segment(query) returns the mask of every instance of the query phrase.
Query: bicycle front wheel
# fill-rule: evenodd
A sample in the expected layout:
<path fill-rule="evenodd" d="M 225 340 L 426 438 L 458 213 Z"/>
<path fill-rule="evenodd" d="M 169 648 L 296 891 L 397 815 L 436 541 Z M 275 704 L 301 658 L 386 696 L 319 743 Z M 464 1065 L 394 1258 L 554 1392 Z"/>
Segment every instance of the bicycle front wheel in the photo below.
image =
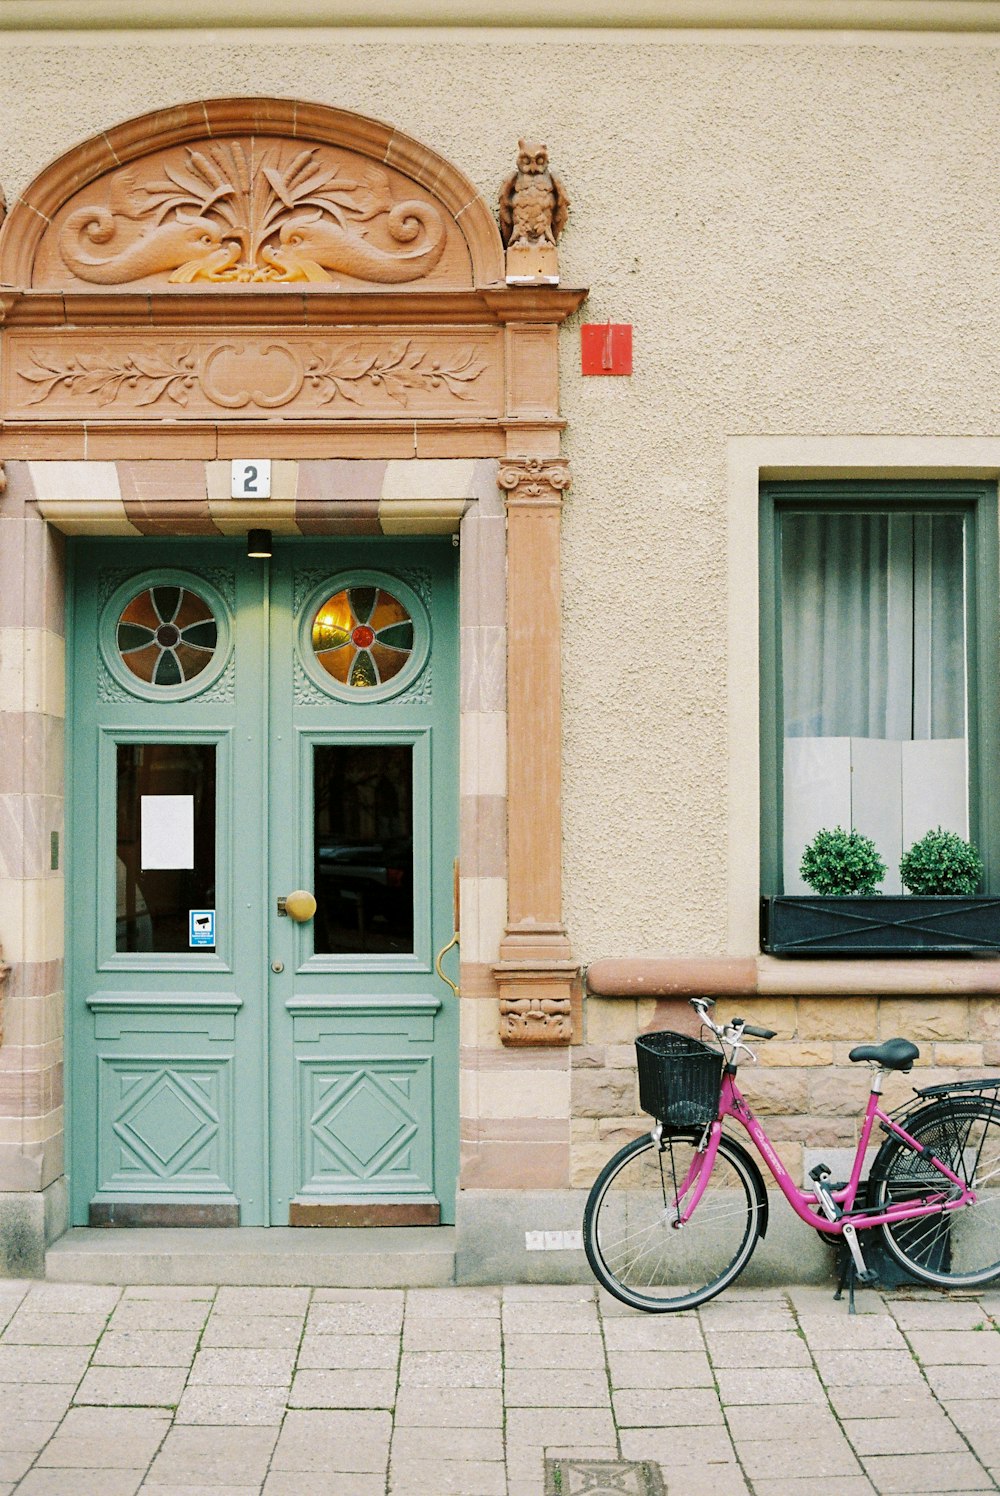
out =
<path fill-rule="evenodd" d="M 880 1227 L 887 1251 L 905 1270 L 921 1281 L 944 1287 L 975 1287 L 1000 1277 L 1000 1108 L 981 1096 L 959 1096 L 931 1104 L 901 1121 L 908 1133 L 976 1191 L 976 1204 Z M 883 1144 L 871 1168 L 868 1204 L 881 1210 L 891 1203 L 921 1204 L 945 1200 L 950 1192 L 948 1181 L 921 1155 L 894 1136 Z"/>
<path fill-rule="evenodd" d="M 661 1143 L 649 1134 L 627 1145 L 606 1164 L 590 1192 L 584 1215 L 584 1246 L 593 1272 L 601 1284 L 618 1299 L 632 1307 L 651 1312 L 671 1312 L 691 1308 L 713 1297 L 734 1281 L 746 1265 L 766 1224 L 766 1195 L 759 1169 L 744 1148 L 724 1135 L 704 1193 L 688 1223 L 677 1228 L 678 1200 L 697 1171 L 702 1130 L 664 1130 Z"/>

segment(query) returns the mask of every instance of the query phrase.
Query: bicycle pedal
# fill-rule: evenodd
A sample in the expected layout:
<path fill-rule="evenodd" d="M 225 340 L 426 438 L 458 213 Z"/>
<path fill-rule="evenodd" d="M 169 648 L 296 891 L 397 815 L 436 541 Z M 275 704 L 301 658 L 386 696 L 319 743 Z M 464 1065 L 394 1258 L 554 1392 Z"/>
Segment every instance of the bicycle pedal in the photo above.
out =
<path fill-rule="evenodd" d="M 809 1178 L 816 1183 L 820 1183 L 830 1177 L 831 1173 L 830 1167 L 821 1161 L 809 1170 Z"/>

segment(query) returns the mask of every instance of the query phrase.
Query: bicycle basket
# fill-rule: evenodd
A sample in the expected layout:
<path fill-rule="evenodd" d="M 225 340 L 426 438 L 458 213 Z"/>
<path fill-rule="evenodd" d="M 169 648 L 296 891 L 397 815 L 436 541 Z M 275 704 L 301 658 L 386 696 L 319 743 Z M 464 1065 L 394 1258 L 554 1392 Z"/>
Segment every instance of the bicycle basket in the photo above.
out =
<path fill-rule="evenodd" d="M 704 1126 L 717 1117 L 722 1077 L 723 1057 L 721 1052 L 690 1036 L 668 1031 L 644 1034 L 635 1040 L 641 1108 L 662 1123 L 676 1127 Z"/>

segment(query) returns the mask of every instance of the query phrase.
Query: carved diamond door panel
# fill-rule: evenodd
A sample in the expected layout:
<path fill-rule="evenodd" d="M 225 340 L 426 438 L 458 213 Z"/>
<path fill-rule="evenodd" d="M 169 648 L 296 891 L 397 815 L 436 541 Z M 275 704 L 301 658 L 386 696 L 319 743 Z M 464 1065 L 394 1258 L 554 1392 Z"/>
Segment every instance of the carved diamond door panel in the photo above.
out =
<path fill-rule="evenodd" d="M 318 540 L 279 543 L 271 562 L 251 561 L 233 541 L 76 541 L 71 642 L 70 1034 L 73 1221 L 283 1224 L 313 1201 L 417 1201 L 451 1219 L 457 1163 L 457 1010 L 434 970 L 434 955 L 451 937 L 457 794 L 457 703 L 454 552 L 447 542 Z"/>

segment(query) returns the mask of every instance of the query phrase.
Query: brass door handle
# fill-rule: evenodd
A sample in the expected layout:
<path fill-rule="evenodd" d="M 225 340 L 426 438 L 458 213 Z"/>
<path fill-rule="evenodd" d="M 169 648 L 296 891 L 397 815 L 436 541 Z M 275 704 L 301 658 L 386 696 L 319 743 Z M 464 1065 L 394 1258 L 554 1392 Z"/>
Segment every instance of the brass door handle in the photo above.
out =
<path fill-rule="evenodd" d="M 444 956 L 454 947 L 459 946 L 459 936 L 456 930 L 449 942 L 440 950 L 435 960 L 435 969 L 438 975 L 452 990 L 455 997 L 459 996 L 459 986 L 449 978 L 443 970 L 442 963 Z"/>
<path fill-rule="evenodd" d="M 307 922 L 315 915 L 317 907 L 316 899 L 311 892 L 304 890 L 295 890 L 285 896 L 279 896 L 277 900 L 277 911 L 280 916 L 287 916 L 299 923 Z"/>

